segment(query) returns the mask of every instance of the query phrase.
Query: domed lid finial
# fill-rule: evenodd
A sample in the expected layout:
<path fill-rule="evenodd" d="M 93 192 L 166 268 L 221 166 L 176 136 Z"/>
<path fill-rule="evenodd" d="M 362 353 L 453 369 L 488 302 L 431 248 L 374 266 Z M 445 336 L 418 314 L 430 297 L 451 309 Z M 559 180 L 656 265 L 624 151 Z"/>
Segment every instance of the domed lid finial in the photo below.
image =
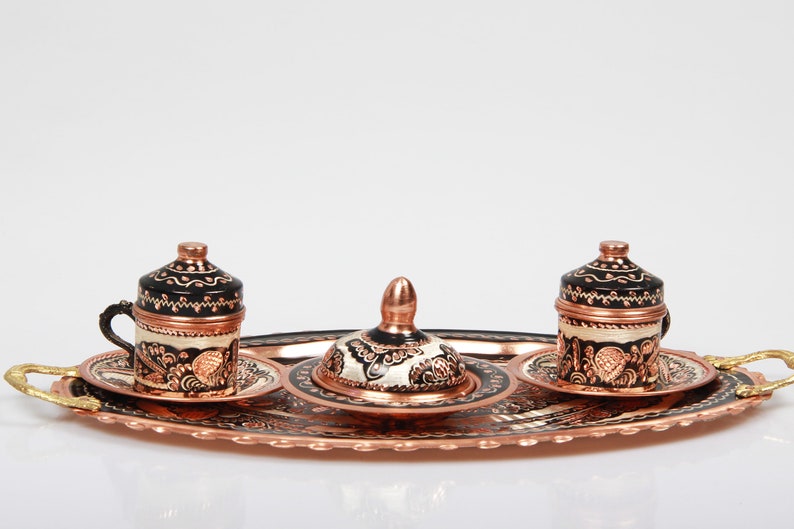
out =
<path fill-rule="evenodd" d="M 628 257 L 629 248 L 629 244 L 623 241 L 611 240 L 601 241 L 599 246 L 600 254 L 599 259 L 609 261 L 623 259 Z"/>
<path fill-rule="evenodd" d="M 418 332 L 414 322 L 417 305 L 417 297 L 413 286 L 407 278 L 401 276 L 392 280 L 386 289 L 382 297 L 381 310 L 382 320 L 378 327 L 381 331 L 392 334 L 406 334 Z"/>
<path fill-rule="evenodd" d="M 206 244 L 199 242 L 180 242 L 177 249 L 178 255 L 178 260 L 186 262 L 205 261 L 207 257 L 208 252 Z"/>

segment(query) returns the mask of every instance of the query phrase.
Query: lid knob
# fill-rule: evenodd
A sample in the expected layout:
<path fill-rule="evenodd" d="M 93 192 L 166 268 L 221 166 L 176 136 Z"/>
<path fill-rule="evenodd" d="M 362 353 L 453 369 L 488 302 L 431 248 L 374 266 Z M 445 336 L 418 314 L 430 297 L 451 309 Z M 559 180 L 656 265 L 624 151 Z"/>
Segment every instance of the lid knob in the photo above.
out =
<path fill-rule="evenodd" d="M 607 261 L 611 261 L 621 259 L 628 257 L 629 248 L 629 244 L 622 241 L 609 240 L 605 241 L 602 241 L 599 246 L 600 254 L 599 259 Z"/>
<path fill-rule="evenodd" d="M 183 242 L 178 245 L 177 251 L 178 253 L 178 260 L 186 262 L 205 261 L 208 253 L 207 246 L 206 244 L 199 242 Z"/>
<path fill-rule="evenodd" d="M 404 277 L 399 277 L 392 280 L 384 292 L 381 305 L 382 320 L 377 329 L 384 332 L 394 334 L 404 334 L 418 332 L 414 322 L 417 305 L 416 291 L 410 281 Z"/>

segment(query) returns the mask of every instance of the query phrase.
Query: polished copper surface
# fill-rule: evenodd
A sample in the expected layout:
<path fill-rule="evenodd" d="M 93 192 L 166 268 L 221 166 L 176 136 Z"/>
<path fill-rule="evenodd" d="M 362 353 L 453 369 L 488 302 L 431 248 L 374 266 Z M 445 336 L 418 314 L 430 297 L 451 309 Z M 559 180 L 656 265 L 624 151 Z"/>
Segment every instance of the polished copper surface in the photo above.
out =
<path fill-rule="evenodd" d="M 573 303 L 569 301 L 558 298 L 555 301 L 555 308 L 561 315 L 580 320 L 587 320 L 595 323 L 614 324 L 612 325 L 643 323 L 658 321 L 664 318 L 668 311 L 665 304 L 657 305 L 644 308 L 631 308 L 627 309 L 594 307 Z"/>
<path fill-rule="evenodd" d="M 599 248 L 600 254 L 599 258 L 606 261 L 618 260 L 628 257 L 629 249 L 629 245 L 627 242 L 614 240 L 607 240 L 600 243 Z"/>
<path fill-rule="evenodd" d="M 382 320 L 378 326 L 381 331 L 393 334 L 402 334 L 413 333 L 417 331 L 414 321 L 417 307 L 417 296 L 412 284 L 406 277 L 399 277 L 392 280 L 386 289 L 382 297 L 381 310 Z"/>
<path fill-rule="evenodd" d="M 177 252 L 179 260 L 189 263 L 202 261 L 206 260 L 208 253 L 208 249 L 206 244 L 199 242 L 183 242 L 178 244 Z"/>

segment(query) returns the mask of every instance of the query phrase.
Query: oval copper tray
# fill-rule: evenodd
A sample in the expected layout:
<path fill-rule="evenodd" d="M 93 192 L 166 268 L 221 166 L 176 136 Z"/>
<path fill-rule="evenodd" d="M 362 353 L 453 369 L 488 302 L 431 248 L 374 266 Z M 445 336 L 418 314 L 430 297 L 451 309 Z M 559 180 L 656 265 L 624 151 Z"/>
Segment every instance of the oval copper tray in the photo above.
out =
<path fill-rule="evenodd" d="M 615 433 L 630 434 L 645 430 L 662 431 L 678 425 L 684 426 L 742 412 L 769 398 L 771 393 L 739 398 L 736 388 L 764 383 L 764 376 L 738 367 L 727 371 L 720 370 L 715 380 L 696 389 L 663 395 L 623 399 L 565 394 L 522 382 L 504 399 L 486 406 L 453 414 L 436 422 L 396 421 L 378 424 L 364 421 L 342 410 L 307 402 L 282 389 L 262 397 L 234 402 L 199 404 L 179 404 L 134 398 L 105 391 L 73 376 L 64 376 L 53 384 L 53 392 L 63 397 L 92 397 L 102 403 L 98 411 L 74 410 L 79 414 L 96 419 L 105 424 L 122 424 L 132 429 L 189 435 L 201 440 L 224 439 L 243 444 L 260 444 L 283 448 L 306 447 L 315 450 L 346 448 L 362 451 L 385 449 L 405 451 L 427 448 L 447 450 L 464 447 L 493 448 L 504 445 L 530 446 L 544 441 L 563 442 L 580 437 L 602 437 Z M 550 335 L 508 332 L 428 330 L 445 338 L 462 354 L 485 358 L 490 362 L 504 366 L 515 356 L 549 347 L 557 338 Z M 273 359 L 289 367 L 308 357 L 321 355 L 334 340 L 350 330 L 278 334 L 243 338 L 242 343 L 249 355 Z"/>

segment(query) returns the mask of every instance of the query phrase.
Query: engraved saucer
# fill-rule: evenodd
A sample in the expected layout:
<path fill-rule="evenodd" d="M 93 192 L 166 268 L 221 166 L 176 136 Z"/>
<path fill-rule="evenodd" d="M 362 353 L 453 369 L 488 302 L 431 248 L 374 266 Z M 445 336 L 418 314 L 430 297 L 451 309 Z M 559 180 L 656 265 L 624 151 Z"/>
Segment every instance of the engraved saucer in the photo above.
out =
<path fill-rule="evenodd" d="M 316 375 L 323 359 L 316 357 L 304 361 L 294 366 L 285 376 L 283 382 L 286 391 L 308 402 L 336 409 L 340 409 L 360 417 L 391 419 L 400 419 L 437 418 L 459 412 L 490 405 L 510 395 L 517 386 L 517 381 L 507 371 L 485 360 L 467 357 L 462 358 L 473 386 L 463 389 L 458 393 L 432 399 L 422 392 L 384 395 L 380 392 L 364 390 L 357 394 L 350 393 L 346 394 L 339 393 L 327 386 Z"/>
<path fill-rule="evenodd" d="M 237 379 L 237 392 L 231 395 L 219 396 L 175 397 L 140 392 L 133 389 L 133 370 L 129 363 L 129 353 L 121 349 L 94 356 L 84 361 L 78 368 L 81 377 L 87 382 L 102 389 L 115 393 L 138 398 L 183 403 L 202 403 L 225 402 L 256 398 L 281 389 L 282 369 L 277 363 L 240 353 L 238 358 Z"/>
<path fill-rule="evenodd" d="M 507 368 L 515 377 L 524 382 L 557 392 L 600 397 L 648 397 L 668 394 L 690 390 L 704 385 L 717 378 L 717 370 L 712 364 L 694 353 L 665 349 L 661 349 L 659 356 L 659 377 L 655 388 L 641 392 L 607 388 L 589 389 L 557 383 L 557 348 L 546 348 L 515 357 L 508 363 Z"/>

